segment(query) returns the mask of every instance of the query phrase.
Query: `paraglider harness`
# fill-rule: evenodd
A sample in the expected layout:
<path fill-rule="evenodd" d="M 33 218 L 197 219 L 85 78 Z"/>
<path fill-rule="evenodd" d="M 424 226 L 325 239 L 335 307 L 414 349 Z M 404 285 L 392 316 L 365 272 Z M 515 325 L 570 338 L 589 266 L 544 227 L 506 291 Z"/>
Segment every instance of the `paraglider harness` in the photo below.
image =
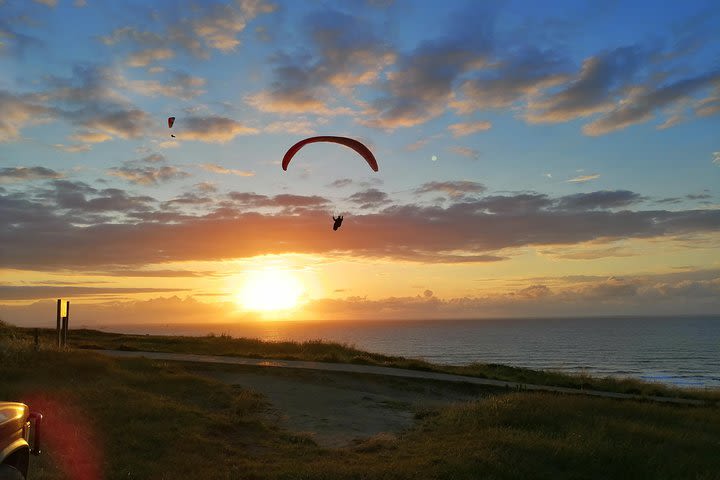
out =
<path fill-rule="evenodd" d="M 332 217 L 334 221 L 333 230 L 336 231 L 341 225 L 343 220 L 343 216 L 339 215 L 341 216 L 336 217 L 334 216 Z"/>

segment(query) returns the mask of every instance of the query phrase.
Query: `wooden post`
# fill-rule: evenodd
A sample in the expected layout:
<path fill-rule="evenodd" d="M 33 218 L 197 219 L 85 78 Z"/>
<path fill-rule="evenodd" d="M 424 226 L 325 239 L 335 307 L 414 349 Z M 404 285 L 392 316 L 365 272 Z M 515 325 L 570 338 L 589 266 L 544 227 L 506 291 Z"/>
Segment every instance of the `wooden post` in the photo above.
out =
<path fill-rule="evenodd" d="M 67 341 L 69 325 L 69 319 L 70 303 L 68 300 L 66 303 L 66 314 L 64 318 L 64 325 L 63 342 L 63 346 L 67 346 Z"/>
<path fill-rule="evenodd" d="M 62 320 L 61 311 L 61 299 L 57 299 L 57 325 L 56 329 L 57 341 L 57 348 L 61 347 L 62 336 L 61 329 L 62 325 L 61 324 Z"/>

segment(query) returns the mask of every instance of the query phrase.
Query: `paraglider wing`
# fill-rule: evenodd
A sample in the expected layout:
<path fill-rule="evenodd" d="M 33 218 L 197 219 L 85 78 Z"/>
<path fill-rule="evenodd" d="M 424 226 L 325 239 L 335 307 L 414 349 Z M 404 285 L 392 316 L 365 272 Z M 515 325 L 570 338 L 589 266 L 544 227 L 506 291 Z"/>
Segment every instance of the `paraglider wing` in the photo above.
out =
<path fill-rule="evenodd" d="M 175 120 L 175 117 L 169 117 L 168 120 L 168 128 L 172 128 L 173 125 Z"/>
<path fill-rule="evenodd" d="M 310 143 L 323 142 L 328 142 L 337 143 L 348 147 L 354 150 L 363 157 L 374 171 L 378 172 L 378 164 L 372 152 L 363 144 L 357 140 L 345 137 L 329 136 L 317 136 L 304 139 L 292 146 L 285 154 L 282 163 L 283 170 L 287 170 L 288 165 L 293 157 L 301 148 Z"/>

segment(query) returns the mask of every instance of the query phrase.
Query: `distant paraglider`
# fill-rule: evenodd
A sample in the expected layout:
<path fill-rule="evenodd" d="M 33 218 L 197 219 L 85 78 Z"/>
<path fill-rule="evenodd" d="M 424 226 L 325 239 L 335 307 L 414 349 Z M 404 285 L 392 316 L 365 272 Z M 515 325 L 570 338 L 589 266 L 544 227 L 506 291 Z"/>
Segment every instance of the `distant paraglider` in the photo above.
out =
<path fill-rule="evenodd" d="M 328 136 L 318 136 L 307 138 L 298 142 L 289 149 L 284 156 L 282 163 L 283 170 L 286 170 L 291 160 L 298 151 L 307 144 L 319 142 L 326 142 L 337 143 L 348 147 L 354 150 L 363 157 L 374 171 L 378 172 L 378 164 L 373 154 L 368 147 L 357 140 L 346 137 Z"/>
<path fill-rule="evenodd" d="M 172 117 L 168 117 L 168 121 L 167 119 L 168 124 L 168 128 L 170 128 L 170 130 L 173 126 L 175 121 L 175 117 L 174 116 Z M 171 134 L 171 138 L 175 138 L 175 135 Z"/>

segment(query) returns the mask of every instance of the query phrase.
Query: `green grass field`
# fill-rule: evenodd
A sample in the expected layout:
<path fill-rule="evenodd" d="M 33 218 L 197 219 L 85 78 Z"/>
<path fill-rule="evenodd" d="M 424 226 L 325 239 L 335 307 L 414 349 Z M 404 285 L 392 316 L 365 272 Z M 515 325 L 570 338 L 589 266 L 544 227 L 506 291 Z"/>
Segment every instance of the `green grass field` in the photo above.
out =
<path fill-rule="evenodd" d="M 95 472 L 103 479 L 318 479 L 553 478 L 720 479 L 720 409 L 716 406 L 692 407 L 541 393 L 501 392 L 473 401 L 422 412 L 411 430 L 394 434 L 382 434 L 347 448 L 321 449 L 308 436 L 288 431 L 267 414 L 266 399 L 254 392 L 226 385 L 190 373 L 183 365 L 142 359 L 113 359 L 80 349 L 57 351 L 44 345 L 37 353 L 27 332 L 0 327 L 0 399 L 26 401 L 43 409 L 46 419 L 46 453 L 32 460 L 30 480 L 76 478 L 83 472 Z M 260 355 L 264 345 L 255 343 L 244 352 L 239 347 L 242 343 L 223 338 L 197 338 L 197 354 L 214 341 L 229 345 L 225 353 Z M 307 344 L 289 344 L 297 358 L 323 351 L 318 342 Z M 193 339 L 167 339 L 167 348 L 189 348 Z M 336 349 L 380 361 L 379 357 L 345 347 L 331 346 Z M 127 345 L 148 348 L 140 336 L 124 339 Z M 291 354 L 281 346 L 274 344 L 264 346 L 276 355 Z M 121 342 L 121 337 L 108 337 L 108 342 Z M 144 340 L 163 343 L 161 337 Z"/>

